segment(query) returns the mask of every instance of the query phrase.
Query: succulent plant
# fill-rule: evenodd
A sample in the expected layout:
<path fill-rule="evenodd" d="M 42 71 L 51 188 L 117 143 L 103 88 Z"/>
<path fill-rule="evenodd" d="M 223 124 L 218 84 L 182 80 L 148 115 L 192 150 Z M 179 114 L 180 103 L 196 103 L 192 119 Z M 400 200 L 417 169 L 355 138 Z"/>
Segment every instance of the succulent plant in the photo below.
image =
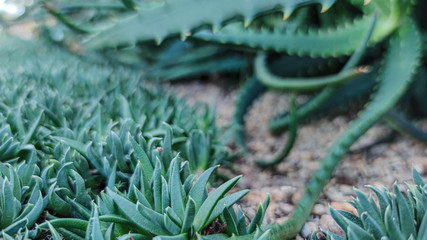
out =
<path fill-rule="evenodd" d="M 381 190 L 373 186 L 368 186 L 371 191 L 376 195 L 375 200 L 372 195 L 368 198 L 360 190 L 356 189 L 357 199 L 353 199 L 351 203 L 357 211 L 357 215 L 343 210 L 337 210 L 330 208 L 332 217 L 344 231 L 345 235 L 341 236 L 335 234 L 327 231 L 312 234 L 312 240 L 327 239 L 423 239 L 427 239 L 427 214 L 426 210 L 427 196 L 426 185 L 417 171 L 413 168 L 413 175 L 414 185 L 407 184 L 408 189 L 405 195 L 401 192 L 396 183 L 394 185 L 394 194 L 385 187 Z"/>
<path fill-rule="evenodd" d="M 89 222 L 77 222 L 81 225 L 78 227 L 86 226 L 85 231 L 85 236 L 81 237 L 77 234 L 76 234 L 71 231 L 69 231 L 62 227 L 57 229 L 50 223 L 52 222 L 47 221 L 40 226 L 42 228 L 47 225 L 51 235 L 51 238 L 55 240 L 62 240 L 63 238 L 68 239 L 99 239 L 101 240 L 106 239 L 110 240 L 114 239 L 113 230 L 114 232 L 114 223 L 110 224 L 107 228 L 103 228 L 107 226 L 101 223 L 99 217 L 98 206 L 94 203 L 92 203 L 92 210 L 89 214 Z M 74 231 L 78 231 L 75 228 Z M 57 221 L 55 223 L 57 226 Z"/>
<path fill-rule="evenodd" d="M 226 142 L 218 140 L 219 132 L 215 125 L 215 117 L 212 110 L 202 105 L 189 108 L 183 100 L 164 94 L 163 90 L 147 87 L 128 87 L 140 85 L 138 71 L 126 71 L 120 66 L 112 72 L 108 64 L 100 63 L 95 65 L 85 64 L 80 58 L 55 47 L 48 49 L 46 39 L 36 43 L 27 43 L 21 40 L 16 40 L 10 49 L 1 49 L 1 53 L 12 56 L 8 62 L 2 62 L 6 65 L 14 65 L 22 67 L 23 71 L 20 75 L 6 68 L 2 70 L 4 85 L 0 111 L 3 116 L 1 132 L 2 141 L 0 150 L 5 160 L 16 156 L 19 151 L 27 150 L 34 146 L 45 154 L 54 155 L 57 161 L 65 149 L 55 149 L 60 141 L 76 150 L 87 160 L 91 168 L 95 167 L 103 177 L 108 177 L 116 160 L 119 172 L 128 174 L 130 170 L 129 165 L 135 162 L 132 146 L 128 138 L 129 134 L 136 136 L 142 141 L 151 159 L 152 148 L 162 147 L 166 150 L 159 154 L 161 158 L 170 159 L 173 152 L 181 152 L 181 156 L 189 160 L 192 171 L 204 169 L 227 160 L 228 156 L 223 150 Z M 32 52 L 37 62 L 23 58 L 22 51 L 14 51 L 18 48 Z M 68 63 L 67 67 L 62 66 L 52 67 L 57 57 Z M 25 84 L 31 85 L 26 91 L 19 87 Z M 55 79 L 64 78 L 68 80 L 60 84 Z M 4 39 L 6 45 L 10 45 L 12 40 Z M 75 69 L 85 69 L 86 74 Z M 118 81 L 123 77 L 128 81 Z M 37 65 L 41 68 L 36 72 Z M 40 84 L 39 88 L 32 87 Z M 84 176 L 88 174 L 79 172 Z"/>
<path fill-rule="evenodd" d="M 32 173 L 27 171 L 24 176 L 20 176 L 12 165 L 8 164 L 0 163 L 0 210 L 1 214 L 0 221 L 0 227 L 4 236 L 10 235 L 14 235 L 19 232 L 25 232 L 25 229 L 30 229 L 38 219 L 46 206 L 44 198 L 40 189 L 40 181 L 36 181 L 32 186 L 25 185 L 21 179 L 27 179 L 32 177 Z"/>
<path fill-rule="evenodd" d="M 226 208 L 221 216 L 222 221 L 226 223 L 226 231 L 230 234 L 239 236 L 240 235 L 246 235 L 255 232 L 262 224 L 264 217 L 266 211 L 270 201 L 270 195 L 268 195 L 264 203 L 260 204 L 258 209 L 249 226 L 246 226 L 246 221 L 245 216 L 241 208 L 237 207 L 236 213 L 232 207 Z M 266 236 L 269 234 L 266 232 Z"/>
<path fill-rule="evenodd" d="M 49 221 L 53 227 L 71 232 L 78 235 L 84 233 L 86 226 L 90 227 L 94 212 L 98 214 L 99 207 L 99 219 L 95 221 L 104 225 L 108 223 L 114 224 L 113 236 L 128 236 L 129 232 L 133 238 L 142 238 L 169 239 L 169 235 L 179 239 L 192 239 L 223 213 L 225 209 L 229 208 L 249 192 L 246 189 L 229 195 L 225 195 L 237 182 L 240 177 L 235 177 L 208 194 L 207 187 L 208 181 L 217 166 L 209 168 L 196 179 L 186 168 L 189 162 L 182 162 L 181 157 L 177 156 L 171 161 L 169 169 L 158 159 L 154 169 L 149 170 L 145 168 L 142 162 L 138 162 L 133 174 L 125 184 L 126 188 L 122 190 L 116 186 L 107 187 L 106 191 L 97 198 L 97 204 L 92 204 L 92 213 L 81 204 L 73 203 L 75 209 L 82 213 L 84 220 L 75 219 L 53 218 Z M 249 228 L 250 232 L 254 231 L 256 226 L 261 224 L 256 220 Z M 262 209 L 257 215 L 257 219 L 261 220 L 265 213 Z M 81 230 L 74 233 L 72 229 L 78 225 Z M 44 223 L 39 227 L 47 228 L 49 223 Z"/>
<path fill-rule="evenodd" d="M 5 162 L 14 158 L 19 150 L 20 146 L 20 142 L 16 141 L 12 133 L 9 125 L 8 124 L 4 124 L 4 120 L 2 125 L 1 123 L 2 128 L 0 130 L 0 137 L 1 141 L 0 150 L 0 158 L 1 162 Z"/>
<path fill-rule="evenodd" d="M 140 86 L 139 73 L 133 69 L 122 67 L 113 68 L 105 63 L 92 64 L 59 48 L 47 46 L 46 39 L 38 42 L 27 43 L 17 39 L 10 49 L 0 48 L 1 54 L 11 54 L 9 61 L 0 60 L 6 66 L 15 64 L 23 69 L 19 74 L 7 68 L 0 70 L 0 79 L 2 83 L 0 117 L 1 160 L 5 162 L 0 165 L 2 189 L 0 205 L 2 212 L 11 212 L 3 216 L 0 222 L 4 238 L 29 238 L 40 237 L 44 230 L 49 230 L 53 238 L 80 239 L 125 239 L 131 237 L 135 239 L 168 238 L 199 239 L 204 229 L 249 192 L 242 190 L 232 194 L 226 195 L 241 177 L 235 177 L 208 194 L 209 179 L 219 163 L 228 160 L 228 154 L 224 149 L 227 139 L 218 140 L 219 131 L 215 125 L 215 113 L 204 105 L 188 107 L 184 101 L 165 93 L 163 89 Z M 253 233 L 261 225 L 267 203 L 252 224 L 245 233 Z M 58 59 L 68 63 L 67 67 L 55 66 Z M 33 54 L 34 59 L 25 59 L 23 51 Z M 257 230 L 258 237 L 268 235 L 263 230 Z M 25 91 L 21 88 L 26 84 L 31 86 Z M 11 38 L 2 40 L 10 44 Z M 200 171 L 206 171 L 198 177 Z M 38 226 L 33 223 L 41 221 Z"/>

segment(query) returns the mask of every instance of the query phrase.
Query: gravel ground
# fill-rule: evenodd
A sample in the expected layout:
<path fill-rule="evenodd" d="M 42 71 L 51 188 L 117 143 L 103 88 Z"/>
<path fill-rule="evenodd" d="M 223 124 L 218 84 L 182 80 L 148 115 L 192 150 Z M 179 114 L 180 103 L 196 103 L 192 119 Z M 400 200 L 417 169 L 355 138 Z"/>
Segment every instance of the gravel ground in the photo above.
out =
<path fill-rule="evenodd" d="M 328 148 L 347 127 L 350 121 L 356 117 L 358 107 L 352 107 L 351 113 L 338 113 L 314 120 L 299 126 L 297 141 L 292 151 L 285 161 L 270 169 L 260 169 L 253 161 L 260 159 L 270 159 L 283 147 L 287 137 L 286 133 L 280 136 L 273 136 L 268 132 L 267 123 L 270 118 L 287 107 L 289 98 L 286 94 L 270 91 L 257 100 L 246 117 L 247 146 L 253 152 L 239 158 L 236 162 L 236 168 L 229 174 L 236 175 L 243 174 L 238 187 L 252 190 L 240 203 L 250 219 L 253 216 L 260 202 L 264 201 L 267 193 L 271 193 L 271 202 L 266 215 L 265 223 L 282 223 L 288 219 L 296 204 L 303 193 L 303 188 L 312 174 L 319 166 L 319 160 L 325 155 Z M 318 230 L 319 227 L 339 233 L 340 230 L 329 215 L 328 205 L 342 209 L 352 210 L 351 206 L 345 201 L 355 197 L 353 186 L 358 188 L 368 193 L 364 185 L 384 186 L 391 189 L 393 184 L 397 181 L 399 187 L 404 189 L 404 182 L 411 182 L 411 170 L 414 166 L 423 176 L 427 181 L 427 146 L 414 140 L 409 137 L 398 135 L 393 141 L 379 144 L 367 149 L 362 148 L 387 135 L 390 129 L 387 125 L 380 123 L 372 128 L 353 145 L 352 152 L 343 159 L 334 173 L 334 177 L 327 186 L 314 208 L 310 217 L 297 239 L 307 238 L 313 230 Z M 186 97 L 190 105 L 198 100 L 216 107 L 217 113 L 217 124 L 221 126 L 231 123 L 234 110 L 234 104 L 238 88 L 232 87 L 224 81 L 209 81 L 196 81 L 175 83 L 170 88 L 179 95 Z M 416 124 L 427 130 L 427 121 L 421 121 Z M 298 100 L 304 101 L 304 97 Z"/>

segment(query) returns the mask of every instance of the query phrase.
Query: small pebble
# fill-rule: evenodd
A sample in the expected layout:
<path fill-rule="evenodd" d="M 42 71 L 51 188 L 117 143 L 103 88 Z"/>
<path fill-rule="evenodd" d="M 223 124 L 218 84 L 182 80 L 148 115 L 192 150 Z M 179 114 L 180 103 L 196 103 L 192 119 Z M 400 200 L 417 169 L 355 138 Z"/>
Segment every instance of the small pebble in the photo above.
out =
<path fill-rule="evenodd" d="M 295 204 L 299 202 L 299 201 L 302 197 L 305 191 L 304 189 L 300 189 L 292 195 L 292 199 L 291 197 L 293 203 Z"/>
<path fill-rule="evenodd" d="M 295 239 L 298 240 L 304 240 L 304 238 L 299 235 L 297 235 Z"/>
<path fill-rule="evenodd" d="M 342 185 L 339 187 L 341 192 L 347 194 L 351 195 L 355 194 L 352 186 L 348 185 Z"/>
<path fill-rule="evenodd" d="M 317 215 L 323 215 L 327 213 L 327 207 L 323 206 L 325 205 L 319 204 L 317 204 L 313 207 L 312 214 Z"/>
<path fill-rule="evenodd" d="M 413 160 L 414 166 L 418 172 L 422 173 L 423 172 L 427 170 L 427 161 L 426 157 L 414 157 Z M 427 152 L 427 149 L 426 150 Z"/>
<path fill-rule="evenodd" d="M 357 211 L 350 203 L 344 202 L 332 202 L 331 205 L 332 208 L 346 211 L 352 213 L 356 215 L 358 215 Z"/>
<path fill-rule="evenodd" d="M 320 228 L 327 231 L 331 232 L 338 235 L 343 236 L 344 234 L 344 232 L 330 215 L 322 215 L 320 221 Z"/>
<path fill-rule="evenodd" d="M 280 208 L 285 214 L 289 214 L 294 210 L 295 206 L 290 204 L 284 203 L 282 204 L 280 204 Z"/>
<path fill-rule="evenodd" d="M 280 218 L 276 218 L 275 223 L 282 224 L 286 222 L 289 218 L 290 217 L 282 217 Z"/>
<path fill-rule="evenodd" d="M 305 223 L 301 231 L 301 234 L 304 239 L 306 239 L 310 237 L 312 233 L 319 230 L 319 229 L 316 223 L 312 222 L 309 222 Z"/>

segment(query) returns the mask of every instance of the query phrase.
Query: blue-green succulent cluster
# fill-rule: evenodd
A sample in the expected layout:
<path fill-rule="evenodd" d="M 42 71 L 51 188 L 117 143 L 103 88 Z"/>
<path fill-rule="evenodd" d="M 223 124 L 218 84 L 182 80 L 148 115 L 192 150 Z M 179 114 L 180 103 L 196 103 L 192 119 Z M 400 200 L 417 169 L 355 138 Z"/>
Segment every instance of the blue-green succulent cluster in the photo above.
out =
<path fill-rule="evenodd" d="M 243 190 L 227 195 L 241 177 L 235 177 L 208 193 L 208 187 L 214 186 L 210 177 L 220 164 L 226 162 L 230 156 L 224 147 L 225 141 L 219 140 L 221 132 L 215 125 L 215 115 L 211 109 L 203 105 L 190 107 L 186 103 L 159 87 L 146 85 L 141 79 L 141 73 L 135 69 L 105 63 L 94 59 L 90 61 L 67 52 L 48 40 L 26 41 L 2 35 L 0 52 L 2 56 L 11 56 L 0 60 L 3 67 L 0 71 L 0 218 L 1 236 L 5 239 L 35 239 L 49 229 L 54 239 L 142 239 L 200 239 L 205 228 L 217 219 L 224 223 L 232 220 L 228 215 L 235 203 L 247 194 L 249 190 Z M 269 233 L 259 230 L 268 204 L 266 202 L 246 230 L 246 218 L 239 211 L 239 227 L 245 227 L 239 234 L 256 233 L 260 240 Z M 227 238 L 236 232 L 231 231 L 218 235 L 219 239 Z"/>
<path fill-rule="evenodd" d="M 327 239 L 401 239 L 417 239 L 419 240 L 427 238 L 427 186 L 418 172 L 414 168 L 413 175 L 414 185 L 407 184 L 408 189 L 405 195 L 400 190 L 395 183 L 394 190 L 395 194 L 391 193 L 387 188 L 379 189 L 373 186 L 368 186 L 376 196 L 376 201 L 371 195 L 368 199 L 360 190 L 356 189 L 357 198 L 350 202 L 357 211 L 358 215 L 342 210 L 336 210 L 331 207 L 331 215 L 338 224 L 344 231 L 345 235 L 341 236 L 327 231 L 320 233 L 312 233 L 312 240 Z"/>

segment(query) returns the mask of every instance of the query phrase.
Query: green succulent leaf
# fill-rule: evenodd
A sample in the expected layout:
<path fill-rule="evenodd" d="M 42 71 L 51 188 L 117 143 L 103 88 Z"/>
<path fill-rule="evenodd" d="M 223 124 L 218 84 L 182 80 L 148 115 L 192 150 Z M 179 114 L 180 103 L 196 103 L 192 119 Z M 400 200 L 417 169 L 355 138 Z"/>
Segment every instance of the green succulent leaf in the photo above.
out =
<path fill-rule="evenodd" d="M 185 208 L 185 212 L 182 225 L 181 232 L 181 233 L 185 233 L 190 232 L 196 213 L 196 205 L 194 200 L 190 197 L 189 198 Z"/>
<path fill-rule="evenodd" d="M 395 183 L 394 188 L 396 195 L 396 199 L 398 207 L 400 227 L 400 229 L 406 238 L 409 238 L 412 234 L 412 236 L 416 237 L 416 231 L 414 223 L 414 217 L 408 205 L 406 200 L 403 195 L 399 190 L 396 184 Z"/>
<path fill-rule="evenodd" d="M 194 200 L 197 212 L 199 210 L 203 202 L 207 197 L 207 194 L 206 185 L 209 179 L 212 174 L 218 167 L 219 166 L 214 166 L 204 171 L 196 181 L 191 189 L 189 193 L 189 197 L 190 197 Z"/>
<path fill-rule="evenodd" d="M 55 228 L 54 228 L 50 222 L 47 222 L 48 224 L 49 229 L 51 233 L 53 240 L 62 240 L 62 238 Z"/>
<path fill-rule="evenodd" d="M 107 194 L 112 197 L 112 198 L 119 208 L 125 215 L 128 220 L 129 220 L 137 226 L 147 232 L 149 232 L 158 235 L 163 235 L 168 233 L 163 227 L 153 222 L 142 215 L 137 210 L 137 209 L 136 205 L 110 190 L 109 191 L 108 189 Z"/>
<path fill-rule="evenodd" d="M 92 211 L 91 216 L 89 221 L 87 230 L 86 231 L 86 235 L 85 239 L 89 240 L 90 239 L 98 239 L 102 240 L 104 239 L 104 235 L 102 234 L 98 211 L 97 207 L 93 202 L 92 204 Z"/>
<path fill-rule="evenodd" d="M 270 202 L 270 195 L 268 194 L 266 199 L 262 205 L 260 203 L 260 205 L 257 211 L 248 228 L 248 232 L 251 233 L 256 230 L 257 225 L 258 227 L 261 226 L 263 220 L 268 206 Z"/>
<path fill-rule="evenodd" d="M 135 155 L 141 164 L 142 166 L 142 170 L 144 171 L 144 175 L 149 179 L 151 179 L 153 172 L 154 169 L 148 156 L 141 146 L 129 135 L 129 140 L 133 148 L 134 152 Z"/>
<path fill-rule="evenodd" d="M 219 202 L 224 196 L 237 182 L 242 176 L 238 176 L 228 181 L 212 192 L 202 204 L 195 217 L 194 221 L 194 225 L 195 232 L 199 232 L 211 221 L 207 221 L 211 218 L 216 218 L 214 210 Z M 225 207 L 222 205 L 222 209 Z"/>

